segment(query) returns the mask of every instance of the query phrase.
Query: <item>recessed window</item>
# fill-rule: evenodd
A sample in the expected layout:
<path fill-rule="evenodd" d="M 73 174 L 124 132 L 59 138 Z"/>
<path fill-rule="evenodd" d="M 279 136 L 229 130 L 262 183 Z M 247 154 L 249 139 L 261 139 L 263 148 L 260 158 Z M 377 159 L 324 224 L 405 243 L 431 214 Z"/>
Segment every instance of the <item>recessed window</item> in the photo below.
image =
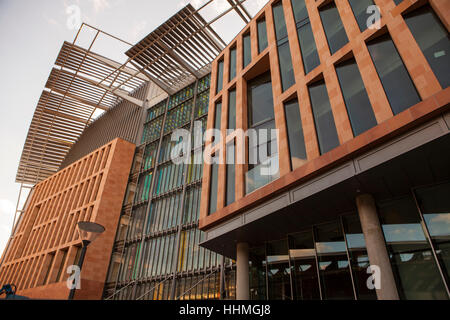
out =
<path fill-rule="evenodd" d="M 270 120 L 274 118 L 273 98 L 272 91 L 272 86 L 270 76 L 270 72 L 265 74 L 248 82 L 248 92 L 249 128 L 254 126 Z"/>
<path fill-rule="evenodd" d="M 251 58 L 251 40 L 250 33 L 248 33 L 243 36 L 243 69 L 251 63 L 252 56 Z"/>
<path fill-rule="evenodd" d="M 211 174 L 210 193 L 209 210 L 209 214 L 211 214 L 217 211 L 217 204 L 218 184 L 219 164 L 215 163 L 214 162 L 211 166 Z"/>
<path fill-rule="evenodd" d="M 367 43 L 367 46 L 379 76 L 391 106 L 392 110 L 395 115 L 420 102 L 420 98 L 412 81 L 405 67 L 389 34 L 386 34 Z"/>
<path fill-rule="evenodd" d="M 292 62 L 285 20 L 283 8 L 281 1 L 273 6 L 273 12 L 277 43 L 278 49 L 278 53 L 280 72 L 282 87 L 283 92 L 292 86 L 295 82 L 295 78 L 293 70 Z"/>
<path fill-rule="evenodd" d="M 305 71 L 305 74 L 307 74 L 318 66 L 320 62 L 313 34 L 310 23 L 307 23 L 298 29 L 298 35 L 301 51 L 303 63 Z"/>
<path fill-rule="evenodd" d="M 236 90 L 234 89 L 229 92 L 228 109 L 228 129 L 233 130 L 237 129 L 236 128 Z"/>
<path fill-rule="evenodd" d="M 410 13 L 405 16 L 405 21 L 418 44 L 441 85 L 445 90 L 450 84 L 450 45 L 449 34 L 437 16 L 429 5 L 426 5 Z"/>
<path fill-rule="evenodd" d="M 216 94 L 220 92 L 222 90 L 223 86 L 223 72 L 224 64 L 223 60 L 222 60 L 218 62 L 217 75 L 217 83 Z"/>
<path fill-rule="evenodd" d="M 278 55 L 279 59 L 280 73 L 282 85 L 282 89 L 283 93 L 295 83 L 295 78 L 293 68 L 290 51 L 289 42 L 286 42 L 278 47 Z"/>
<path fill-rule="evenodd" d="M 277 4 L 273 6 L 273 16 L 275 28 L 276 37 L 277 41 L 280 41 L 286 38 L 287 38 L 288 34 L 287 32 L 284 14 L 283 7 L 281 2 L 278 2 Z"/>
<path fill-rule="evenodd" d="M 326 89 L 325 82 L 322 80 L 313 84 L 308 87 L 315 124 L 318 141 L 321 154 L 324 154 L 340 145 L 334 119 L 332 112 L 328 94 Z"/>
<path fill-rule="evenodd" d="M 306 150 L 302 125 L 298 101 L 299 100 L 295 99 L 288 102 L 284 104 L 287 127 L 288 138 L 291 161 L 292 169 L 294 170 L 302 165 L 306 162 L 307 158 Z"/>
<path fill-rule="evenodd" d="M 227 178 L 226 191 L 226 206 L 230 205 L 231 204 L 235 201 L 235 145 L 233 140 L 233 143 L 231 143 L 227 144 L 227 148 L 226 152 L 227 158 L 227 166 L 226 164 L 227 175 L 226 180 Z"/>
<path fill-rule="evenodd" d="M 232 48 L 231 50 L 230 48 L 230 57 L 229 74 L 229 81 L 233 80 L 235 78 L 236 74 L 236 48 Z"/>
<path fill-rule="evenodd" d="M 337 74 L 342 91 L 347 110 L 354 135 L 357 136 L 373 127 L 377 125 L 377 122 L 366 91 L 357 65 L 355 59 L 351 59 L 338 65 L 336 69 Z"/>
<path fill-rule="evenodd" d="M 249 158 L 248 171 L 246 174 L 246 190 L 247 194 L 269 183 L 279 177 L 278 162 L 278 148 L 276 135 L 272 135 L 272 129 L 275 129 L 275 118 L 270 71 L 248 82 L 247 88 L 248 104 L 248 124 L 249 132 L 256 133 L 249 136 L 249 147 L 248 154 Z M 261 134 L 266 133 L 267 139 L 261 139 Z M 276 165 L 270 166 L 267 161 Z M 267 156 L 262 160 L 261 155 Z"/>
<path fill-rule="evenodd" d="M 215 107 L 214 126 L 214 128 L 212 129 L 221 130 L 221 120 L 222 106 L 222 102 L 218 102 Z M 217 138 L 217 137 L 214 137 L 214 145 L 218 143 L 220 141 L 215 139 Z"/>
<path fill-rule="evenodd" d="M 319 55 L 318 57 L 317 49 L 310 22 L 307 10 L 305 3 L 305 0 L 292 0 L 292 5 L 294 13 L 295 20 L 297 28 L 297 33 L 301 51 L 305 74 L 307 74 L 315 68 L 320 64 Z"/>
<path fill-rule="evenodd" d="M 258 49 L 260 54 L 265 49 L 266 49 L 268 45 L 267 34 L 267 30 L 265 18 L 257 22 L 258 36 Z"/>
<path fill-rule="evenodd" d="M 373 0 L 349 0 L 349 3 L 355 16 L 357 22 L 360 30 L 362 32 L 368 28 L 367 24 L 368 20 L 368 19 L 372 13 L 367 13 L 367 10 L 369 6 L 374 6 L 374 4 Z"/>
<path fill-rule="evenodd" d="M 305 0 L 292 0 L 292 4 L 294 15 L 294 16 L 296 23 L 302 22 L 304 20 L 309 18 L 308 13 L 305 2 Z"/>
<path fill-rule="evenodd" d="M 328 42 L 331 53 L 332 55 L 344 46 L 344 45 L 348 43 L 348 39 L 338 11 L 334 2 L 332 2 L 319 10 L 324 29 Z"/>

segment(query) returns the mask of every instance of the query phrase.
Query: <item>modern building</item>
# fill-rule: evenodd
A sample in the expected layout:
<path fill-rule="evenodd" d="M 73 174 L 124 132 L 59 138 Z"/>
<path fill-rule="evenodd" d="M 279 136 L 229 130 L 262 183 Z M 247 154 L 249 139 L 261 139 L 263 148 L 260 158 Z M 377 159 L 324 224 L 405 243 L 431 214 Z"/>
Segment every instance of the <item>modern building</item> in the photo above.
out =
<path fill-rule="evenodd" d="M 253 18 L 240 1 L 230 1 L 230 9 L 240 16 L 247 26 L 227 45 L 206 20 L 189 4 L 125 53 L 129 60 L 123 65 L 89 50 L 81 47 L 74 43 L 64 43 L 36 109 L 19 166 L 17 181 L 31 190 L 0 263 L 0 284 L 16 284 L 18 294 L 34 298 L 67 299 L 67 267 L 78 263 L 81 241 L 75 231 L 78 220 L 101 223 L 107 229 L 88 249 L 75 299 L 141 300 L 208 299 L 302 300 L 339 299 L 449 299 L 450 183 L 450 4 L 444 0 L 415 1 L 411 0 L 270 0 Z M 179 141 L 171 139 L 176 129 L 185 129 L 193 143 L 185 155 L 176 150 Z M 223 161 L 202 164 L 205 153 Z M 213 136 L 207 129 L 220 129 L 221 136 Z M 267 139 L 259 133 L 277 131 Z M 175 162 L 174 156 L 192 161 Z M 95 28 L 97 35 L 109 35 Z"/>
<path fill-rule="evenodd" d="M 224 161 L 205 165 L 199 226 L 206 234 L 202 246 L 237 261 L 237 299 L 449 299 L 450 179 L 450 61 L 449 20 L 450 5 L 449 1 L 335 0 L 284 0 L 269 2 L 213 62 L 208 128 L 221 128 L 223 139 L 211 146 L 211 154 L 228 159 L 226 153 L 233 149 L 231 158 L 245 154 L 247 158 L 233 166 Z M 257 139 L 241 134 L 249 129 L 277 129 L 279 138 Z M 381 281 L 379 289 L 370 290 L 367 285 L 369 265 L 375 266 L 373 278 Z M 366 9 L 375 4 L 379 6 L 381 17 L 373 27 Z M 252 163 L 249 158 L 254 150 L 269 150 L 268 158 L 258 156 Z M 267 169 L 268 160 L 280 170 Z"/>

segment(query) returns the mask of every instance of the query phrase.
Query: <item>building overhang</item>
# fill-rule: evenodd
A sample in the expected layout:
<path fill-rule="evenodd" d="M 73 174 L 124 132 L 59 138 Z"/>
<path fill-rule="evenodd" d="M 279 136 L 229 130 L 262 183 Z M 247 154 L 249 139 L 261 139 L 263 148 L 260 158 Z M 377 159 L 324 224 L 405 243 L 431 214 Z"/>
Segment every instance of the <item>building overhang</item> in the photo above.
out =
<path fill-rule="evenodd" d="M 370 193 L 378 200 L 387 199 L 407 194 L 412 188 L 450 179 L 450 112 L 439 116 L 371 150 L 350 159 L 310 180 L 289 189 L 230 219 L 205 230 L 205 239 L 201 246 L 235 260 L 237 242 L 246 242 L 253 246 L 261 245 L 266 241 L 284 239 L 287 234 L 298 232 L 317 224 L 333 220 L 339 215 L 356 211 L 355 197 L 361 193 Z"/>

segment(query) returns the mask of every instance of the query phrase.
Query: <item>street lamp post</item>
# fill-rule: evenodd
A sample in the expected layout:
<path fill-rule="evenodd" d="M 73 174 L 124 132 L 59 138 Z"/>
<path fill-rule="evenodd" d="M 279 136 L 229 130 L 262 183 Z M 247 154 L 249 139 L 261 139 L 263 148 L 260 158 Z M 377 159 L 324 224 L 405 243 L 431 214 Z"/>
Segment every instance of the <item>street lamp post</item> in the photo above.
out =
<path fill-rule="evenodd" d="M 81 241 L 82 239 L 82 248 L 79 259 L 78 264 L 79 269 L 81 274 L 81 271 L 84 260 L 86 254 L 87 248 L 95 239 L 105 231 L 105 228 L 101 225 L 96 223 L 90 222 L 80 222 L 77 224 L 77 228 Z M 74 285 L 70 292 L 68 300 L 73 300 L 76 291 L 76 287 Z M 80 277 L 81 282 L 81 276 Z"/>

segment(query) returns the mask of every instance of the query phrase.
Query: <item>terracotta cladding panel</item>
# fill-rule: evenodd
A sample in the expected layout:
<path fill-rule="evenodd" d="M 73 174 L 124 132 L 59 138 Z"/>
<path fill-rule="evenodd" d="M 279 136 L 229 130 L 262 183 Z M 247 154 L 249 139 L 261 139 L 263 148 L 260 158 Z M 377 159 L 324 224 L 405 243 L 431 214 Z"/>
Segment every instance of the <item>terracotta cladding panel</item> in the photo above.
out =
<path fill-rule="evenodd" d="M 281 178 L 250 194 L 245 195 L 245 179 L 246 165 L 236 165 L 236 202 L 226 207 L 219 206 L 217 213 L 207 216 L 207 208 L 210 173 L 209 166 L 205 166 L 202 193 L 202 204 L 200 228 L 205 230 L 275 195 L 279 190 L 308 179 L 328 168 L 338 164 L 341 160 L 382 142 L 386 139 L 424 121 L 431 116 L 446 109 L 450 101 L 449 93 L 450 88 L 443 90 L 402 17 L 403 14 L 427 2 L 420 0 L 405 0 L 398 6 L 391 0 L 373 0 L 381 11 L 381 28 L 389 33 L 423 101 L 398 115 L 394 116 L 380 79 L 365 42 L 381 34 L 378 30 L 367 29 L 363 32 L 360 31 L 351 7 L 347 1 L 335 1 L 336 6 L 348 38 L 349 42 L 335 53 L 331 54 L 318 9 L 332 1 L 328 0 L 305 0 L 310 22 L 320 61 L 319 66 L 305 75 L 293 12 L 290 0 L 281 0 L 283 5 L 296 84 L 282 93 L 277 47 L 273 22 L 272 6 L 279 1 L 272 0 L 264 7 L 219 56 L 227 66 L 230 47 L 237 46 L 237 75 L 230 83 L 225 76 L 222 93 L 216 94 L 214 85 L 216 81 L 217 59 L 212 63 L 212 74 L 213 84 L 211 88 L 210 112 L 216 101 L 224 98 L 223 93 L 235 86 L 237 93 L 237 128 L 247 130 L 247 111 L 246 84 L 254 75 L 270 68 L 272 79 L 276 125 L 280 132 L 279 147 Z M 355 138 L 354 137 L 334 65 L 350 57 L 354 57 L 367 92 L 378 125 Z M 319 150 L 316 131 L 309 96 L 308 85 L 320 79 L 324 79 L 327 89 L 340 143 L 339 147 L 321 156 Z M 298 98 L 308 161 L 298 169 L 291 170 L 283 103 L 294 97 Z M 257 55 L 254 51 L 258 43 L 256 22 L 264 16 L 267 26 L 268 48 Z M 445 0 L 428 1 L 448 30 L 450 21 L 450 2 Z M 252 48 L 252 62 L 242 70 L 242 36 L 250 30 L 251 34 Z M 219 181 L 220 200 L 226 187 L 226 176 L 221 171 Z M 212 128 L 214 113 L 209 114 L 208 128 Z M 227 114 L 227 105 L 223 105 L 223 114 Z M 264 61 L 268 59 L 270 67 L 265 67 Z"/>
<path fill-rule="evenodd" d="M 103 225 L 106 230 L 88 249 L 81 277 L 82 281 L 82 288 L 76 295 L 76 299 L 100 299 L 107 271 L 120 212 L 135 149 L 135 145 L 124 140 L 116 139 L 62 170 L 36 186 L 29 205 L 23 215 L 22 222 L 13 238 L 0 271 L 0 283 L 15 283 L 19 289 L 18 294 L 41 299 L 67 299 L 69 293 L 64 280 L 68 277 L 65 273 L 66 268 L 73 263 L 81 242 L 76 231 L 76 224 L 80 221 L 91 221 Z M 64 261 L 63 252 L 67 253 Z"/>

